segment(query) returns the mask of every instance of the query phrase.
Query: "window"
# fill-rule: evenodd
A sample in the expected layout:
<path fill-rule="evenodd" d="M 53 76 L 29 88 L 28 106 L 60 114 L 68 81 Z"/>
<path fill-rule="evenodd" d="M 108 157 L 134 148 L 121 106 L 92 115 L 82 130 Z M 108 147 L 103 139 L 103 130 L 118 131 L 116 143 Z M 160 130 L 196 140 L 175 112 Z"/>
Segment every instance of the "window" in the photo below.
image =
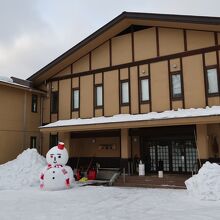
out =
<path fill-rule="evenodd" d="M 51 95 L 51 113 L 58 113 L 58 92 L 52 92 Z"/>
<path fill-rule="evenodd" d="M 181 74 L 179 73 L 174 73 L 176 74 L 171 74 L 171 84 L 172 98 L 182 98 L 182 89 Z"/>
<path fill-rule="evenodd" d="M 210 68 L 212 69 L 207 69 L 207 93 L 210 94 L 218 94 L 219 90 L 218 81 L 217 69 L 215 68 Z"/>
<path fill-rule="evenodd" d="M 121 81 L 121 103 L 122 105 L 126 105 L 129 104 L 129 83 L 126 79 L 126 81 Z"/>
<path fill-rule="evenodd" d="M 57 146 L 58 142 L 58 136 L 56 133 L 55 135 L 53 134 L 51 135 L 50 136 L 50 148 L 53 148 L 51 147 Z"/>
<path fill-rule="evenodd" d="M 72 92 L 72 110 L 74 111 L 79 110 L 79 100 L 80 102 L 79 97 L 79 89 L 73 89 Z"/>
<path fill-rule="evenodd" d="M 103 105 L 103 86 L 101 85 L 95 85 L 95 107 L 102 107 Z"/>
<path fill-rule="evenodd" d="M 32 112 L 36 113 L 37 112 L 37 108 L 38 96 L 36 95 L 32 95 L 32 108 L 31 106 Z"/>
<path fill-rule="evenodd" d="M 141 102 L 148 102 L 150 98 L 148 97 L 150 97 L 149 94 L 149 79 L 147 78 L 142 78 L 144 79 L 140 79 L 140 98 Z"/>
<path fill-rule="evenodd" d="M 37 148 L 37 137 L 35 136 L 31 136 L 30 139 L 30 148 Z"/>

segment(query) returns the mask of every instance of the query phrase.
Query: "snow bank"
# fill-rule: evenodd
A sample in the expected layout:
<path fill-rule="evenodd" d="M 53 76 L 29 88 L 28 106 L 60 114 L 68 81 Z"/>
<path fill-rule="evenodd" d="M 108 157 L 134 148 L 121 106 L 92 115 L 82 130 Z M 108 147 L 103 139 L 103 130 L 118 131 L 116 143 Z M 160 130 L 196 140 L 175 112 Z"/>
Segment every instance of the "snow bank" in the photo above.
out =
<path fill-rule="evenodd" d="M 42 169 L 46 166 L 46 161 L 44 157 L 39 154 L 38 153 L 36 149 L 28 149 L 22 152 L 16 159 L 6 163 L 2 165 L 0 165 L 0 190 L 5 189 L 19 189 L 32 186 L 39 184 L 39 174 Z"/>
<path fill-rule="evenodd" d="M 191 195 L 203 200 L 220 200 L 220 167 L 218 164 L 214 163 L 206 162 L 201 168 L 197 174 L 185 181 L 186 186 L 188 191 Z"/>

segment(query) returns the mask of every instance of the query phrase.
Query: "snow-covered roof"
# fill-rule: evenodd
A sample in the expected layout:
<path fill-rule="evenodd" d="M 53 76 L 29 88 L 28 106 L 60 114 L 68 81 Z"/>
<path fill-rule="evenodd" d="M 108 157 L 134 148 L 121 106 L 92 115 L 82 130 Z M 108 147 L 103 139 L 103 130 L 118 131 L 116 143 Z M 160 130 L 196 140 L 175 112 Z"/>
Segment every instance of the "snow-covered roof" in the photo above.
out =
<path fill-rule="evenodd" d="M 1 75 L 0 76 L 0 82 L 6 83 L 8 85 L 13 85 L 19 87 L 25 88 L 29 88 L 29 86 L 24 85 L 14 82 L 12 78 L 10 77 L 5 76 Z"/>
<path fill-rule="evenodd" d="M 61 120 L 39 127 L 42 128 L 50 128 L 61 127 L 72 126 L 87 125 L 104 124 L 111 123 L 130 122 L 145 121 L 156 120 L 165 119 L 186 118 L 192 117 L 211 116 L 219 116 L 220 114 L 220 106 L 211 106 L 213 107 L 200 108 L 194 109 L 196 108 L 185 109 L 171 110 L 158 113 L 159 112 L 152 112 L 145 114 L 134 114 L 136 115 L 128 114 L 122 114 L 116 115 L 109 117 L 97 117 L 86 119 L 77 119 Z"/>
<path fill-rule="evenodd" d="M 2 84 L 7 86 L 16 87 L 14 88 L 24 89 L 30 91 L 36 92 L 38 93 L 45 94 L 45 92 L 38 90 L 35 89 L 28 85 L 28 81 L 25 85 L 25 82 L 27 80 L 24 80 L 17 78 L 13 77 L 9 77 L 1 75 L 0 76 L 0 84 Z M 23 82 L 21 81 L 25 81 Z"/>
<path fill-rule="evenodd" d="M 7 76 L 0 75 L 0 81 L 2 82 L 13 83 L 13 79 L 12 81 L 11 77 L 7 77 Z"/>

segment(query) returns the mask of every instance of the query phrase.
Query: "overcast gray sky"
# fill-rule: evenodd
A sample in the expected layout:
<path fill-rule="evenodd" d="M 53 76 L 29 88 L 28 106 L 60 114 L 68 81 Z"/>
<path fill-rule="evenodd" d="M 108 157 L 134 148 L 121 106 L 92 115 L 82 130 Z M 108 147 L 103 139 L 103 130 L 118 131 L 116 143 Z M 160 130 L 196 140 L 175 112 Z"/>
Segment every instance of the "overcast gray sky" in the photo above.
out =
<path fill-rule="evenodd" d="M 124 11 L 156 13 L 185 14 L 190 15 L 220 16 L 219 10 L 220 8 L 220 0 L 108 0 L 19 0 L 0 0 L 0 74 L 7 76 L 16 76 L 24 79 L 28 77 L 70 48 L 79 42 L 102 26 Z"/>

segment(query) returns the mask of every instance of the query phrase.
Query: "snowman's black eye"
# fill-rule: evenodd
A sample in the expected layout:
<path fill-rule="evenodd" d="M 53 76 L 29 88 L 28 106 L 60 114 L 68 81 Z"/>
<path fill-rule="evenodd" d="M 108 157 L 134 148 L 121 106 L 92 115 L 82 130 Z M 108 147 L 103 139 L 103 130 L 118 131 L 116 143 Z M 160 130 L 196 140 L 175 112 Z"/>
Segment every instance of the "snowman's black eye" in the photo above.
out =
<path fill-rule="evenodd" d="M 59 158 L 61 158 L 60 154 L 58 157 Z"/>

